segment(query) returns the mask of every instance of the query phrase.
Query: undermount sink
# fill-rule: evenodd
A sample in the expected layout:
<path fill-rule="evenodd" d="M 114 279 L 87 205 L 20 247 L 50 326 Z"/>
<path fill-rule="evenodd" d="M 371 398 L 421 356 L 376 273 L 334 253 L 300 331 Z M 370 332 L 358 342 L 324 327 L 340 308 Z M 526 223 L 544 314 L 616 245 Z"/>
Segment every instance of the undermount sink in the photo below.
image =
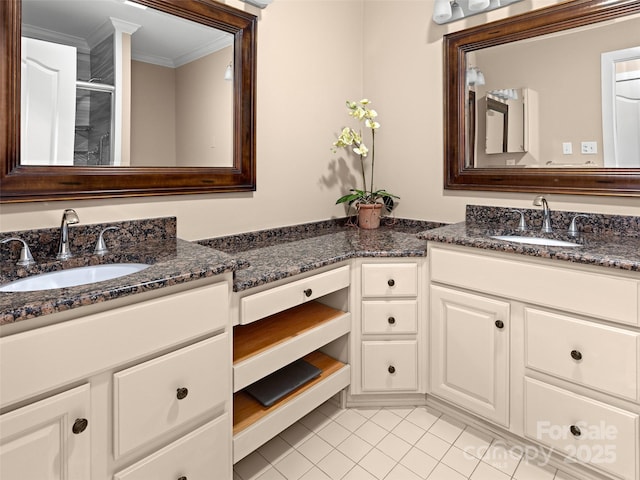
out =
<path fill-rule="evenodd" d="M 573 242 L 554 239 L 539 237 L 531 237 L 511 235 L 499 235 L 495 236 L 491 236 L 490 238 L 504 241 L 528 244 L 541 245 L 546 246 L 569 247 L 576 247 L 580 246 L 580 244 Z"/>
<path fill-rule="evenodd" d="M 136 263 L 119 263 L 117 264 L 106 264 L 81 267 L 45 273 L 13 281 L 0 287 L 0 292 L 19 292 L 36 291 L 77 286 L 108 280 L 138 272 L 149 267 L 151 265 Z"/>

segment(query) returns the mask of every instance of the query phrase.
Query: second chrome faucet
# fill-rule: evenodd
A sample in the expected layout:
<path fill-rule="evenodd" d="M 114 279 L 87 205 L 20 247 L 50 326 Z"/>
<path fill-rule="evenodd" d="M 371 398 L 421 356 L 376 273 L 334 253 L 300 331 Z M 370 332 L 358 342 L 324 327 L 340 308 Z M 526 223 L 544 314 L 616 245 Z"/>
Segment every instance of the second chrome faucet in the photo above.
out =
<path fill-rule="evenodd" d="M 536 206 L 542 206 L 542 212 L 543 216 L 542 225 L 541 231 L 545 233 L 550 233 L 553 231 L 551 223 L 551 215 L 549 207 L 547 201 L 544 196 L 540 195 L 534 198 L 533 205 Z"/>

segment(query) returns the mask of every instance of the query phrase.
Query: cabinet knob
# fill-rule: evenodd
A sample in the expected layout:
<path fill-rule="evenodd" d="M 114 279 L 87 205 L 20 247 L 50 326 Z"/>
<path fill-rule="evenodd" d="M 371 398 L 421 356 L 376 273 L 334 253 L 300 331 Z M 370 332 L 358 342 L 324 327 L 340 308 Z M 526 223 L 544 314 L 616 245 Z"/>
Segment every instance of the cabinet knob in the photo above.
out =
<path fill-rule="evenodd" d="M 186 476 L 182 476 L 177 479 L 178 480 L 188 480 Z"/>
<path fill-rule="evenodd" d="M 313 292 L 312 293 L 312 289 L 306 289 L 305 288 L 304 293 L 307 296 L 305 297 L 309 297 L 311 296 Z"/>
<path fill-rule="evenodd" d="M 581 435 L 581 431 L 579 427 L 575 425 L 571 425 L 570 427 L 570 431 L 573 436 L 576 437 L 580 437 Z"/>
<path fill-rule="evenodd" d="M 88 420 L 84 418 L 80 418 L 76 419 L 72 427 L 72 432 L 75 434 L 79 434 L 85 431 L 88 426 Z"/>
<path fill-rule="evenodd" d="M 572 350 L 570 354 L 573 359 L 576 360 L 580 360 L 582 359 L 582 355 L 580 351 L 576 350 Z"/>
<path fill-rule="evenodd" d="M 388 282 L 387 281 L 389 287 L 393 287 L 395 284 L 395 283 L 394 279 L 389 279 Z"/>
<path fill-rule="evenodd" d="M 391 316 L 389 317 L 388 318 L 388 322 L 390 325 L 394 325 L 396 322 L 396 321 L 395 317 Z"/>
<path fill-rule="evenodd" d="M 396 370 L 394 366 L 392 365 L 388 367 L 388 372 L 391 374 L 395 373 Z"/>
<path fill-rule="evenodd" d="M 499 329 L 503 329 L 504 327 L 504 322 L 500 320 L 496 320 L 495 322 L 495 326 Z"/>
<path fill-rule="evenodd" d="M 181 400 L 187 397 L 188 393 L 189 393 L 187 388 L 183 387 L 177 389 L 177 395 L 176 395 L 178 400 Z"/>

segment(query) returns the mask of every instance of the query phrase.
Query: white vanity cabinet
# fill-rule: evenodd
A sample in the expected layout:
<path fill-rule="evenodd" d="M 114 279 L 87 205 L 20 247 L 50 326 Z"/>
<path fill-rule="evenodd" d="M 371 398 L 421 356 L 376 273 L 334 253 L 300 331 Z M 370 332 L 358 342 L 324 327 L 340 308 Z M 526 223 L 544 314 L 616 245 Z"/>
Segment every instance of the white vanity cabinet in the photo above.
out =
<path fill-rule="evenodd" d="M 203 478 L 231 478 L 231 344 L 229 314 L 230 274 L 71 310 L 47 325 L 0 337 L 0 465 L 2 480 L 47 479 L 108 480 Z"/>
<path fill-rule="evenodd" d="M 2 437 L 0 448 L 0 479 L 90 479 L 90 464 L 91 448 L 90 435 L 86 430 L 91 413 L 89 385 L 85 384 L 80 386 L 33 403 L 0 416 L 0 433 Z"/>
<path fill-rule="evenodd" d="M 424 393 L 426 385 L 426 322 L 423 310 L 422 290 L 425 263 L 423 258 L 367 258 L 354 261 L 353 271 L 354 281 L 359 291 L 356 304 L 359 321 L 354 323 L 352 346 L 353 379 L 350 391 L 350 402 L 354 404 L 375 402 L 375 399 L 402 403 L 403 399 L 415 403 L 418 394 Z"/>
<path fill-rule="evenodd" d="M 431 310 L 431 394 L 455 405 L 487 421 L 486 428 L 499 432 L 502 426 L 523 443 L 532 443 L 549 451 L 555 464 L 581 478 L 589 471 L 589 478 L 638 480 L 640 473 L 640 278 L 638 273 L 443 244 L 429 244 Z M 493 415 L 486 398 L 498 391 L 505 397 L 508 423 Z"/>
<path fill-rule="evenodd" d="M 350 372 L 348 342 L 351 329 L 350 296 L 350 268 L 348 264 L 339 264 L 302 275 L 247 290 L 234 295 L 232 310 L 236 312 L 233 333 L 233 460 L 237 462 L 330 398 L 350 385 Z M 321 369 L 320 376 L 302 385 L 268 407 L 261 404 L 245 391 L 246 387 L 300 358 Z"/>
<path fill-rule="evenodd" d="M 506 301 L 438 285 L 432 285 L 430 289 L 431 306 L 430 313 L 431 333 L 430 340 L 431 392 L 438 396 L 505 427 L 509 426 L 510 305 Z"/>

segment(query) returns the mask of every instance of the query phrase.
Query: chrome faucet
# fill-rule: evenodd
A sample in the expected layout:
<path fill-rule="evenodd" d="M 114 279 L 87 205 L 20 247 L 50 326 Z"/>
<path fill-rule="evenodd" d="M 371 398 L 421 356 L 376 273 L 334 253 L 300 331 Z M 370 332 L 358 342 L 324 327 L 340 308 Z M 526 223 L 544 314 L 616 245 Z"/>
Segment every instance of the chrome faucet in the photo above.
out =
<path fill-rule="evenodd" d="M 551 233 L 552 231 L 550 211 L 548 204 L 544 196 L 540 195 L 534 198 L 533 205 L 536 206 L 543 206 L 543 219 L 541 231 L 545 233 Z"/>
<path fill-rule="evenodd" d="M 80 223 L 76 211 L 72 209 L 65 209 L 63 213 L 60 230 L 60 240 L 58 252 L 56 258 L 59 260 L 64 260 L 72 257 L 73 256 L 70 250 L 69 241 L 68 225 Z"/>
<path fill-rule="evenodd" d="M 3 239 L 0 243 L 5 244 L 9 242 L 16 241 L 21 242 L 22 246 L 19 260 L 15 263 L 19 266 L 26 266 L 35 264 L 35 262 L 29 247 L 27 243 L 23 240 L 19 238 L 15 237 Z"/>

